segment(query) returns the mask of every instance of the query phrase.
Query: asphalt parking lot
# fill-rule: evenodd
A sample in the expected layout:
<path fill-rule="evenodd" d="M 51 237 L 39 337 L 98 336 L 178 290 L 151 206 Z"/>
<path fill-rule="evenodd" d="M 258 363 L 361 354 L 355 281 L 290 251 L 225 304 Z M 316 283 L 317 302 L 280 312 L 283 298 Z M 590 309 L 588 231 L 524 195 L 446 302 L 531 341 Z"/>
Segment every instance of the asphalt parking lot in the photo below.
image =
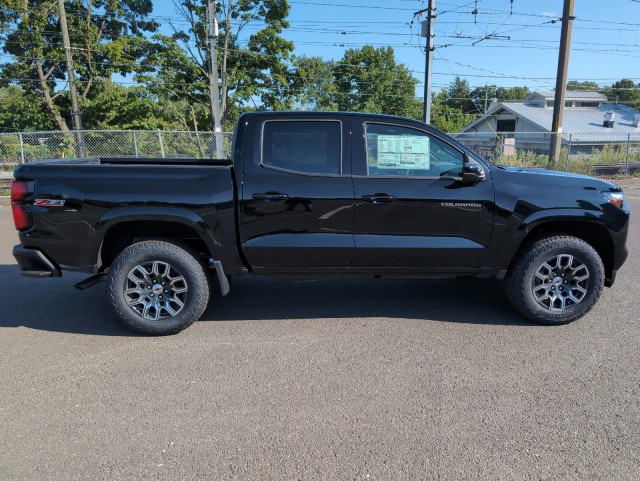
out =
<path fill-rule="evenodd" d="M 17 241 L 8 206 L 0 210 L 0 479 L 39 480 L 137 479 L 284 480 L 568 480 L 640 480 L 640 231 L 634 217 L 628 242 L 630 256 L 612 289 L 606 289 L 599 303 L 588 316 L 570 326 L 544 327 L 525 322 L 509 307 L 498 282 L 469 279 L 454 281 L 339 281 L 299 282 L 250 277 L 235 280 L 229 297 L 214 299 L 202 320 L 175 337 L 143 338 L 119 326 L 110 311 L 103 284 L 81 293 L 71 287 L 83 276 L 67 275 L 61 279 L 35 280 L 20 277 L 10 249 Z M 626 189 L 633 210 L 640 213 L 640 188 Z"/>

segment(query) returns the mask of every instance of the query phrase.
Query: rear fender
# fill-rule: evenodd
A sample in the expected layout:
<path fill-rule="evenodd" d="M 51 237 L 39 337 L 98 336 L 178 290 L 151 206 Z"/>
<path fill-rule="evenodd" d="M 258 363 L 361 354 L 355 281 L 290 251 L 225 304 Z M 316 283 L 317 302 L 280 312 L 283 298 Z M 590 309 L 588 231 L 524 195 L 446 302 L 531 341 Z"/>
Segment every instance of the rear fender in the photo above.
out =
<path fill-rule="evenodd" d="M 219 239 L 215 236 L 207 223 L 198 215 L 190 210 L 178 208 L 147 206 L 133 206 L 112 209 L 103 216 L 94 227 L 96 233 L 102 232 L 102 236 L 103 240 L 109 230 L 115 226 L 127 222 L 171 222 L 181 224 L 190 228 L 199 235 L 206 245 L 213 258 L 221 250 L 222 244 Z"/>

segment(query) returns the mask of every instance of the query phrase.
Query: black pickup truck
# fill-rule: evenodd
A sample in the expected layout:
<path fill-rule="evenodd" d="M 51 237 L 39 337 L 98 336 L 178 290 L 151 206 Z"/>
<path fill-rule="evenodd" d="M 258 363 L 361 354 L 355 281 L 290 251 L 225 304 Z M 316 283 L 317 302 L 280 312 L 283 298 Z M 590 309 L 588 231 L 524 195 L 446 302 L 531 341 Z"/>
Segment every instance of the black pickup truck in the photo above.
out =
<path fill-rule="evenodd" d="M 242 115 L 235 131 L 231 160 L 105 158 L 44 160 L 17 167 L 11 193 L 14 220 L 21 242 L 13 251 L 24 276 L 59 277 L 64 269 L 94 275 L 76 286 L 83 289 L 105 278 L 114 310 L 128 326 L 147 334 L 174 334 L 199 319 L 207 306 L 212 285 L 224 295 L 229 291 L 229 277 L 252 273 L 288 278 L 366 278 L 427 279 L 466 276 L 505 279 L 506 293 L 516 310 L 528 319 L 545 324 L 562 324 L 580 318 L 594 306 L 604 286 L 611 286 L 626 256 L 629 209 L 621 189 L 612 183 L 585 176 L 533 169 L 509 168 L 492 165 L 451 138 L 421 122 L 384 115 L 343 113 L 289 113 L 259 112 Z"/>

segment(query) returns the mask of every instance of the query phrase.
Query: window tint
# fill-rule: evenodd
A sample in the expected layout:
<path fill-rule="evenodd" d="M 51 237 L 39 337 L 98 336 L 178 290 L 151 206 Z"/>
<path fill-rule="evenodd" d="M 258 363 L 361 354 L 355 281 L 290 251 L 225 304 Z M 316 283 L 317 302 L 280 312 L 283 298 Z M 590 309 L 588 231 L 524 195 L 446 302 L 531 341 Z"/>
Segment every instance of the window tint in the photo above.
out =
<path fill-rule="evenodd" d="M 423 176 L 429 177 L 446 175 L 455 176 L 461 176 L 464 157 L 462 153 L 448 144 L 422 131 L 410 128 L 392 125 L 378 124 L 366 124 L 366 138 L 368 175 L 377 176 L 406 176 L 410 177 Z"/>
<path fill-rule="evenodd" d="M 340 174 L 341 156 L 341 126 L 339 122 L 307 121 L 269 121 L 264 124 L 262 144 L 262 161 L 263 165 L 299 172 L 319 174 Z"/>

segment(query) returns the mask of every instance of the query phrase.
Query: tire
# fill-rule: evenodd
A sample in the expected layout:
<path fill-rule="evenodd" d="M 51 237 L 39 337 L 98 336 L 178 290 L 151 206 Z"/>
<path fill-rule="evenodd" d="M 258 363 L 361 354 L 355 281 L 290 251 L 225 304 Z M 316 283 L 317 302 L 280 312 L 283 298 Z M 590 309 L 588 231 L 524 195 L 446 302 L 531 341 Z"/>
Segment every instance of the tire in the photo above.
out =
<path fill-rule="evenodd" d="M 558 235 L 542 238 L 532 243 L 523 251 L 511 267 L 505 280 L 507 297 L 515 309 L 526 318 L 536 323 L 550 325 L 566 324 L 581 318 L 594 306 L 601 294 L 604 284 L 604 268 L 601 258 L 592 246 L 577 237 Z"/>
<path fill-rule="evenodd" d="M 107 280 L 112 306 L 121 321 L 127 326 L 141 333 L 149 335 L 168 335 L 177 333 L 188 327 L 201 317 L 208 304 L 210 292 L 209 278 L 206 269 L 195 252 L 188 246 L 168 241 L 150 240 L 136 243 L 123 250 L 114 261 L 108 272 Z"/>

